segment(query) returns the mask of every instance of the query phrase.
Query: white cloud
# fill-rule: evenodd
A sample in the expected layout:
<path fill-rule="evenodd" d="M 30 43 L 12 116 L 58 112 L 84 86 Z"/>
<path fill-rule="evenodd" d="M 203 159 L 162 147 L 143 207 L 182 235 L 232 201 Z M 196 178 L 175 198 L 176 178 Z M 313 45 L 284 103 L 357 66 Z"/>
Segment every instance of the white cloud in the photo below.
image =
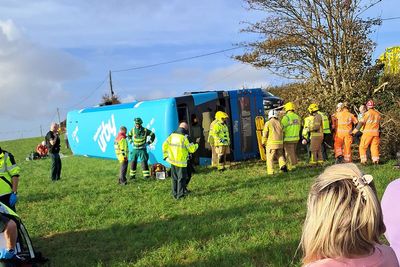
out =
<path fill-rule="evenodd" d="M 83 66 L 74 58 L 70 55 L 62 51 L 51 48 L 42 47 L 35 44 L 24 38 L 21 32 L 11 19 L 4 21 L 0 21 L 0 71 L 1 75 L 0 84 L 0 97 L 1 101 L 0 110 L 0 125 L 7 125 L 9 130 L 15 125 L 15 121 L 34 123 L 34 122 L 51 120 L 57 108 L 65 102 L 68 97 L 68 93 L 63 89 L 63 82 L 75 79 L 81 76 L 84 71 Z M 36 127 L 39 128 L 39 122 Z"/>
<path fill-rule="evenodd" d="M 252 88 L 265 87 L 271 84 L 272 77 L 267 70 L 263 69 L 257 69 L 248 65 L 241 64 L 237 63 L 226 67 L 218 68 L 214 70 L 206 76 L 204 88 L 207 89 L 217 89 L 240 88 Z"/>

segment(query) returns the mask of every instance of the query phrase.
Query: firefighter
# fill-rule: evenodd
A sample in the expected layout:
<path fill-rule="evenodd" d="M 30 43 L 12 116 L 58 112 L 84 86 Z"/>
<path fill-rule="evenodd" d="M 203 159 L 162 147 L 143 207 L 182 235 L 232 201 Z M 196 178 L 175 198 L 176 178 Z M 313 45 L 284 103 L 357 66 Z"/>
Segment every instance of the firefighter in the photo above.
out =
<path fill-rule="evenodd" d="M 265 124 L 262 134 L 262 143 L 266 148 L 266 155 L 267 175 L 274 175 L 274 158 L 276 157 L 278 160 L 279 167 L 281 171 L 286 172 L 288 171 L 285 160 L 284 156 L 283 147 L 283 129 L 281 124 L 278 118 L 278 111 L 274 110 L 270 110 L 268 113 L 268 120 Z"/>
<path fill-rule="evenodd" d="M 334 140 L 335 138 L 335 137 L 337 130 L 337 113 L 338 113 L 342 110 L 343 106 L 343 103 L 339 102 L 341 103 L 338 103 L 336 107 L 336 111 L 335 113 L 331 115 L 331 126 L 333 137 Z"/>
<path fill-rule="evenodd" d="M 296 153 L 296 148 L 300 139 L 301 117 L 294 112 L 296 107 L 293 102 L 288 102 L 283 106 L 286 113 L 281 120 L 281 122 L 283 129 L 283 136 L 284 134 L 283 144 L 288 170 L 292 170 L 296 168 L 298 161 Z"/>
<path fill-rule="evenodd" d="M 171 164 L 172 187 L 172 191 L 173 197 L 177 200 L 185 196 L 184 190 L 186 185 L 185 185 L 187 178 L 187 165 L 189 153 L 194 153 L 198 148 L 198 143 L 194 144 L 189 142 L 187 135 L 188 135 L 188 123 L 182 122 L 177 130 L 168 137 L 162 146 L 163 156 L 164 160 L 165 160 Z"/>
<path fill-rule="evenodd" d="M 330 143 L 331 137 L 331 133 L 329 119 L 327 115 L 323 112 L 319 110 L 317 113 L 321 115 L 323 119 L 323 141 L 321 147 L 323 159 L 325 161 L 328 159 L 327 146 L 328 143 Z"/>
<path fill-rule="evenodd" d="M 20 167 L 16 165 L 14 156 L 10 153 L 0 148 L 0 202 L 6 205 L 15 211 L 15 205 L 18 200 L 17 194 L 20 172 Z"/>
<path fill-rule="evenodd" d="M 155 134 L 147 128 L 142 127 L 143 121 L 139 117 L 134 119 L 135 126 L 128 134 L 128 141 L 132 144 L 133 148 L 132 155 L 131 160 L 132 158 L 130 173 L 130 179 L 135 179 L 136 175 L 137 162 L 140 158 L 142 167 L 142 173 L 144 178 L 150 178 L 150 173 L 148 165 L 148 155 L 146 147 L 154 142 L 155 138 Z"/>
<path fill-rule="evenodd" d="M 342 106 L 341 111 L 336 113 L 337 121 L 337 128 L 335 136 L 334 145 L 335 157 L 337 163 L 342 163 L 343 161 L 347 163 L 352 161 L 352 156 L 351 145 L 353 141 L 352 133 L 353 129 L 353 125 L 356 125 L 358 121 L 354 115 L 348 111 L 347 103 L 343 103 Z"/>
<path fill-rule="evenodd" d="M 305 119 L 305 124 L 303 130 L 303 137 L 310 137 L 308 142 L 307 139 L 303 139 L 302 143 L 306 145 L 309 141 L 310 159 L 309 163 L 315 166 L 318 162 L 320 164 L 324 163 L 322 155 L 321 147 L 323 140 L 323 120 L 322 115 L 318 114 L 319 108 L 317 104 L 313 103 L 309 105 L 308 109 L 310 116 Z"/>
<path fill-rule="evenodd" d="M 215 144 L 213 134 L 213 128 L 214 126 L 217 122 L 217 114 L 219 114 L 218 111 L 215 115 L 215 120 L 212 121 L 209 127 L 209 129 L 207 141 L 210 144 L 212 156 L 211 154 L 211 166 L 213 167 L 217 167 L 218 165 L 218 156 L 215 149 Z"/>
<path fill-rule="evenodd" d="M 375 164 L 379 164 L 379 150 L 380 136 L 379 138 L 381 116 L 380 116 L 379 112 L 375 110 L 375 103 L 371 100 L 369 100 L 366 105 L 368 111 L 364 113 L 362 118 L 359 122 L 357 126 L 353 131 L 353 134 L 357 133 L 363 126 L 363 134 L 362 134 L 359 148 L 360 158 L 362 164 L 367 164 L 367 150 L 370 145 L 372 162 Z"/>
<path fill-rule="evenodd" d="M 126 175 L 128 166 L 128 160 L 129 152 L 128 143 L 126 139 L 127 137 L 126 135 L 127 129 L 125 126 L 121 126 L 118 135 L 115 140 L 114 145 L 116 155 L 120 165 L 119 184 L 124 185 L 128 184 L 127 183 Z"/>
<path fill-rule="evenodd" d="M 229 132 L 227 124 L 228 116 L 225 112 L 218 111 L 215 116 L 216 120 L 213 122 L 212 129 L 210 132 L 211 138 L 213 142 L 218 159 L 217 168 L 220 171 L 224 171 L 226 163 L 226 156 L 229 152 L 230 147 L 230 139 Z"/>

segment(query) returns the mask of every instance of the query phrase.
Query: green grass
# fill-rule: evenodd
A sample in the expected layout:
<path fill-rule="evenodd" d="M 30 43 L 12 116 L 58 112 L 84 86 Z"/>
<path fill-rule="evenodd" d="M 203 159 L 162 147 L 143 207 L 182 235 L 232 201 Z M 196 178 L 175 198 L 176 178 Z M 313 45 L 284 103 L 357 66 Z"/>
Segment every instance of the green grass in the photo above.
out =
<path fill-rule="evenodd" d="M 189 187 L 194 191 L 189 197 L 176 202 L 171 196 L 169 179 L 164 181 L 158 180 L 145 181 L 141 179 L 125 186 L 117 186 L 118 163 L 114 161 L 72 156 L 63 149 L 63 153 L 69 156 L 61 160 L 63 164 L 62 179 L 54 184 L 49 178 L 50 160 L 24 161 L 27 154 L 40 142 L 40 138 L 0 142 L 3 148 L 14 153 L 22 170 L 17 209 L 30 233 L 35 247 L 51 260 L 49 266 L 290 266 L 298 245 L 306 209 L 306 199 L 312 180 L 323 169 L 302 167 L 290 173 L 267 177 L 265 166 L 262 162 L 243 162 L 223 174 L 202 167 L 194 177 Z M 398 174 L 392 169 L 393 161 L 377 167 L 370 166 L 363 169 L 374 176 L 380 197 L 386 185 Z M 294 265 L 299 265 L 300 254 L 294 258 Z"/>

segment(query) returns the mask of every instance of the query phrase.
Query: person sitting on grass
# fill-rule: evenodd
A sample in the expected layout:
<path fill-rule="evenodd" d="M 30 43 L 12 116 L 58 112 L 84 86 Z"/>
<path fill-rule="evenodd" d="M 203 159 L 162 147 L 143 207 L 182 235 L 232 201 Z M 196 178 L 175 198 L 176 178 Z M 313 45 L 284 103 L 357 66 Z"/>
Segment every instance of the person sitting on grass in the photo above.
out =
<path fill-rule="evenodd" d="M 48 149 L 46 145 L 46 143 L 47 142 L 43 141 L 36 147 L 36 151 L 40 157 L 41 158 L 47 157 L 48 155 Z"/>
<path fill-rule="evenodd" d="M 388 266 L 395 267 L 400 265 L 392 248 L 381 244 L 380 239 L 385 230 L 381 208 L 377 197 L 372 175 L 363 174 L 354 163 L 333 165 L 327 168 L 322 174 L 318 176 L 311 188 L 308 198 L 306 219 L 303 228 L 301 243 L 303 251 L 303 264 L 307 267 L 330 266 L 368 266 L 381 267 Z"/>

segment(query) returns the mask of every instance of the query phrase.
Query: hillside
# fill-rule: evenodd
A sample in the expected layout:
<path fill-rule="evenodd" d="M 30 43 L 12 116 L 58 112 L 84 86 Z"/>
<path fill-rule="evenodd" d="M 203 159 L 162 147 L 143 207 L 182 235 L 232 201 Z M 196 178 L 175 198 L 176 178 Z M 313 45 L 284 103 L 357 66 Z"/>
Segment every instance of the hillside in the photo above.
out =
<path fill-rule="evenodd" d="M 62 180 L 52 183 L 49 177 L 50 160 L 25 161 L 26 156 L 40 142 L 40 138 L 0 142 L 3 148 L 14 153 L 22 170 L 19 192 L 20 199 L 17 208 L 29 231 L 35 245 L 50 261 L 51 266 L 289 266 L 298 245 L 306 209 L 306 200 L 309 187 L 313 179 L 323 169 L 302 167 L 291 173 L 267 177 L 264 162 L 244 162 L 221 174 L 202 167 L 194 177 L 190 186 L 194 193 L 180 201 L 175 201 L 170 194 L 170 180 L 157 180 L 145 181 L 140 179 L 125 186 L 117 185 L 118 163 L 114 161 L 73 156 L 63 148 L 63 153 L 68 156 L 62 160 L 63 165 Z M 363 170 L 373 175 L 380 195 L 389 182 L 400 175 L 392 169 L 393 161 L 377 167 L 369 166 Z M 296 264 L 299 260 L 299 255 L 293 260 Z"/>

